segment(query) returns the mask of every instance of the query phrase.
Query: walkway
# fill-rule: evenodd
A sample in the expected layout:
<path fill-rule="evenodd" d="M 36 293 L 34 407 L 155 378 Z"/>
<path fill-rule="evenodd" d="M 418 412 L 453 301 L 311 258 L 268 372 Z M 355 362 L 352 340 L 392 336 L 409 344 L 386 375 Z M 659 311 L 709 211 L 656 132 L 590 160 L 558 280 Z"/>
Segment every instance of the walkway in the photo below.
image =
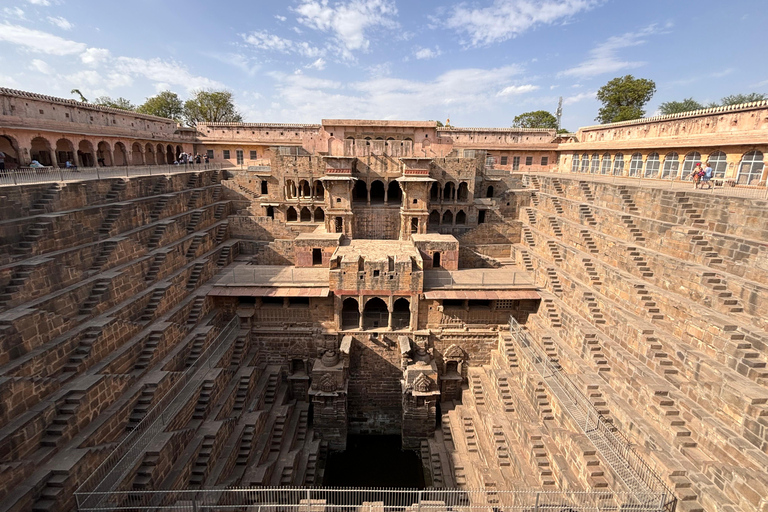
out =
<path fill-rule="evenodd" d="M 0 187 L 27 184 L 60 183 L 90 181 L 114 178 L 128 178 L 144 176 L 169 175 L 208 170 L 221 170 L 221 164 L 195 164 L 187 165 L 123 166 L 80 168 L 74 169 L 49 167 L 37 168 L 24 167 L 13 170 L 0 171 Z"/>

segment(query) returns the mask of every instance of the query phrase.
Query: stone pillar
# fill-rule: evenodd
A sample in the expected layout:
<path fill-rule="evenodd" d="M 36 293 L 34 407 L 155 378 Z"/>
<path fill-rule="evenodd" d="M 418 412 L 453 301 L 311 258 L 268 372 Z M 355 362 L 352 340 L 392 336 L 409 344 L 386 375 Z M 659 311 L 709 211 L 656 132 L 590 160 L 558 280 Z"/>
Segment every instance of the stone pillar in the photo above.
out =
<path fill-rule="evenodd" d="M 388 300 L 388 325 L 387 323 L 388 329 L 386 329 L 392 331 L 392 316 L 393 302 L 393 298 L 391 295 Z"/>
<path fill-rule="evenodd" d="M 370 206 L 371 202 L 371 195 L 370 188 L 370 184 L 367 184 L 367 206 Z"/>
<path fill-rule="evenodd" d="M 359 330 L 363 331 L 364 325 L 363 314 L 364 306 L 364 302 L 363 304 L 364 297 L 360 296 L 359 296 L 358 300 L 359 314 Z"/>
<path fill-rule="evenodd" d="M 313 422 L 315 430 L 328 445 L 331 450 L 342 450 L 346 449 L 347 427 L 347 399 L 349 355 L 352 340 L 351 336 L 345 336 L 339 348 L 330 348 L 322 349 L 322 354 L 316 359 L 311 372 L 312 382 L 308 393 L 313 403 L 314 418 Z"/>
<path fill-rule="evenodd" d="M 423 439 L 433 435 L 436 416 L 437 404 L 440 400 L 440 392 L 437 385 L 438 374 L 436 364 L 432 355 L 432 349 L 426 346 L 426 341 L 419 343 L 411 343 L 407 336 L 400 336 L 398 340 L 400 344 L 403 372 L 403 378 L 401 382 L 403 395 L 402 404 L 402 449 L 418 449 Z"/>

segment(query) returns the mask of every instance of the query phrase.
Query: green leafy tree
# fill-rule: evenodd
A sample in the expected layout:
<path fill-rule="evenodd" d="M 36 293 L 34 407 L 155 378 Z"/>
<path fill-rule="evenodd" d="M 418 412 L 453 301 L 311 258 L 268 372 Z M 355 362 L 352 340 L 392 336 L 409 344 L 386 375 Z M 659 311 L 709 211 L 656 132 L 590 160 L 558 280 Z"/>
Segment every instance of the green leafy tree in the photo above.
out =
<path fill-rule="evenodd" d="M 242 122 L 242 116 L 237 110 L 232 100 L 232 93 L 228 91 L 201 90 L 194 93 L 193 97 L 184 103 L 184 110 L 183 114 L 186 121 L 190 126 L 196 126 L 197 123 L 203 122 L 207 123 L 212 122 Z"/>
<path fill-rule="evenodd" d="M 436 126 L 439 127 L 444 127 L 444 125 L 441 121 L 437 120 L 439 121 L 434 121 L 436 122 Z"/>
<path fill-rule="evenodd" d="M 558 134 L 571 133 L 568 129 L 561 128 L 557 130 L 557 132 Z"/>
<path fill-rule="evenodd" d="M 544 110 L 540 110 L 538 111 L 526 112 L 515 117 L 513 121 L 513 128 L 534 128 L 557 129 L 557 118 L 549 112 Z"/>
<path fill-rule="evenodd" d="M 108 96 L 101 96 L 94 99 L 94 104 L 101 106 L 109 107 L 119 109 L 130 111 L 136 111 L 136 106 L 131 103 L 128 99 L 121 97 L 114 99 Z"/>
<path fill-rule="evenodd" d="M 596 120 L 603 124 L 608 123 L 641 118 L 645 115 L 644 107 L 656 91 L 656 85 L 652 80 L 636 78 L 631 75 L 614 78 L 598 90 L 596 98 L 603 103 L 603 107 L 599 110 Z"/>
<path fill-rule="evenodd" d="M 79 89 L 72 89 L 71 92 L 71 94 L 77 94 L 80 98 L 81 102 L 87 103 L 88 100 L 84 96 Z"/>
<path fill-rule="evenodd" d="M 747 94 L 740 94 L 730 95 L 722 98 L 721 102 L 722 106 L 726 106 L 753 102 L 760 101 L 768 99 L 768 95 L 760 93 L 751 93 Z"/>
<path fill-rule="evenodd" d="M 703 105 L 692 98 L 687 98 L 681 101 L 675 101 L 665 102 L 660 105 L 660 109 L 661 114 L 666 115 L 674 114 L 698 110 L 705 108 Z"/>
<path fill-rule="evenodd" d="M 148 98 L 145 103 L 139 106 L 136 110 L 139 113 L 151 115 L 177 120 L 181 120 L 184 112 L 184 107 L 182 102 L 178 95 L 170 91 L 163 91 L 155 96 Z"/>

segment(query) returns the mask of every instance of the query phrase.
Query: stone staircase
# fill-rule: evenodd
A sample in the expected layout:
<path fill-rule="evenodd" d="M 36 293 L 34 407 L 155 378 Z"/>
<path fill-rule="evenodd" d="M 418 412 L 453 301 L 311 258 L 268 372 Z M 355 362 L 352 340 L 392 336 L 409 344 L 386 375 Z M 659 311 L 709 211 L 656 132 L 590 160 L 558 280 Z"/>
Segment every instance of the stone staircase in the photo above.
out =
<path fill-rule="evenodd" d="M 643 278 L 650 278 L 654 277 L 654 274 L 649 266 L 647 261 L 641 254 L 638 247 L 632 246 L 626 246 L 625 249 L 634 263 L 637 269 L 640 273 Z"/>
<path fill-rule="evenodd" d="M 603 284 L 593 262 L 590 258 L 581 258 L 582 265 L 589 276 L 590 283 L 594 286 L 600 286 Z"/>
<path fill-rule="evenodd" d="M 617 190 L 622 201 L 625 210 L 633 214 L 637 214 L 639 211 L 631 195 L 631 194 L 626 186 L 618 186 Z"/>
<path fill-rule="evenodd" d="M 106 194 L 105 199 L 106 202 L 112 202 L 118 200 L 122 192 L 126 190 L 127 181 L 121 178 L 114 181 L 111 186 L 109 192 Z"/>
<path fill-rule="evenodd" d="M 138 399 L 130 415 L 126 424 L 126 430 L 133 430 L 141 421 L 146 415 L 151 408 L 155 393 L 157 389 L 157 384 L 151 383 L 144 386 Z"/>
<path fill-rule="evenodd" d="M 120 217 L 123 210 L 126 205 L 122 203 L 118 203 L 109 207 L 107 211 L 106 215 L 98 231 L 100 235 L 105 236 L 109 236 L 116 222 Z"/>
<path fill-rule="evenodd" d="M 205 263 L 201 262 L 196 262 L 191 271 L 186 287 L 189 291 L 195 289 L 205 266 Z"/>
<path fill-rule="evenodd" d="M 191 234 L 196 231 L 198 225 L 202 217 L 202 211 L 195 211 L 191 214 L 189 222 L 187 225 L 187 234 Z"/>
<path fill-rule="evenodd" d="M 579 187 L 581 191 L 585 197 L 588 201 L 593 202 L 595 199 L 594 195 L 588 182 L 582 181 L 579 182 Z"/>
<path fill-rule="evenodd" d="M 196 257 L 198 248 L 199 248 L 204 238 L 204 235 L 195 235 L 192 240 L 189 246 L 185 255 L 186 259 L 193 259 Z"/>
<path fill-rule="evenodd" d="M 93 271 L 100 271 L 108 261 L 110 256 L 114 251 L 118 245 L 118 241 L 114 240 L 108 240 L 103 242 L 100 246 L 98 255 L 95 258 L 90 270 Z"/>
<path fill-rule="evenodd" d="M 579 211 L 580 217 L 582 221 L 586 221 L 587 225 L 592 226 L 596 226 L 597 222 L 593 214 L 591 209 L 588 205 L 584 204 L 579 204 Z"/>
<path fill-rule="evenodd" d="M 580 236 L 584 243 L 587 249 L 590 253 L 595 254 L 599 253 L 599 250 L 596 245 L 589 230 L 580 230 Z"/>
<path fill-rule="evenodd" d="M 79 391 L 72 391 L 65 396 L 63 404 L 56 405 L 56 413 L 41 439 L 40 443 L 42 447 L 53 447 L 57 446 L 70 428 L 75 422 L 77 418 L 77 412 L 80 406 L 81 402 L 85 396 L 85 392 Z"/>
<path fill-rule="evenodd" d="M 150 364 L 154 354 L 159 344 L 163 338 L 163 332 L 152 332 L 146 339 L 141 352 L 134 366 L 135 369 L 140 370 L 146 369 Z"/>
<path fill-rule="evenodd" d="M 167 252 L 159 252 L 155 254 L 151 264 L 148 269 L 147 273 L 145 276 L 145 281 L 150 282 L 154 281 L 157 277 L 161 268 L 167 257 Z"/>
<path fill-rule="evenodd" d="M 94 283 L 89 296 L 81 305 L 79 311 L 78 315 L 90 316 L 98 304 L 104 301 L 109 294 L 109 290 L 111 283 L 111 279 L 97 279 Z"/>
<path fill-rule="evenodd" d="M 156 312 L 166 293 L 168 286 L 157 287 L 152 293 L 147 304 L 144 309 L 140 318 L 141 323 L 151 321 L 154 317 Z"/>
<path fill-rule="evenodd" d="M 562 295 L 563 291 L 562 285 L 555 269 L 549 266 L 546 270 L 548 280 L 551 285 L 553 293 L 558 296 Z"/>
<path fill-rule="evenodd" d="M 160 196 L 155 202 L 151 211 L 149 217 L 152 222 L 159 220 L 169 201 L 172 196 Z"/>
<path fill-rule="evenodd" d="M 148 241 L 147 247 L 151 250 L 157 248 L 169 224 L 160 224 L 155 227 L 153 232 Z"/>
<path fill-rule="evenodd" d="M 633 217 L 629 215 L 622 215 L 621 218 L 622 223 L 626 226 L 630 235 L 636 243 L 640 243 L 645 242 L 646 238 L 643 236 L 642 231 L 638 228 L 634 222 Z"/>
<path fill-rule="evenodd" d="M 559 222 L 556 217 L 551 217 L 551 215 L 548 219 L 552 231 L 556 237 L 561 238 L 563 237 L 561 226 Z"/>
<path fill-rule="evenodd" d="M 102 330 L 98 327 L 91 327 L 86 329 L 80 338 L 77 345 L 71 354 L 68 361 L 62 370 L 65 374 L 78 372 L 83 362 L 89 357 L 94 343 L 101 336 Z"/>

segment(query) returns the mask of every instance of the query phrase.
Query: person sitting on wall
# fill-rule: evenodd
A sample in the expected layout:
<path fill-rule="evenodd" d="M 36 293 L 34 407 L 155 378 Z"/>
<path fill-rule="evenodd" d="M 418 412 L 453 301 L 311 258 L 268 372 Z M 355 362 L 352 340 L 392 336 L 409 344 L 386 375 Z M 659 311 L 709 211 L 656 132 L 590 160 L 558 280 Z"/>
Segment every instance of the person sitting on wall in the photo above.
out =
<path fill-rule="evenodd" d="M 105 166 L 105 159 L 103 158 L 98 158 L 97 160 L 98 166 L 103 167 Z"/>
<path fill-rule="evenodd" d="M 44 166 L 38 161 L 33 159 L 30 164 L 29 167 L 34 168 L 43 168 Z"/>
<path fill-rule="evenodd" d="M 77 171 L 77 166 L 72 164 L 70 160 L 67 160 L 65 164 L 65 168 L 70 169 L 74 171 Z"/>

